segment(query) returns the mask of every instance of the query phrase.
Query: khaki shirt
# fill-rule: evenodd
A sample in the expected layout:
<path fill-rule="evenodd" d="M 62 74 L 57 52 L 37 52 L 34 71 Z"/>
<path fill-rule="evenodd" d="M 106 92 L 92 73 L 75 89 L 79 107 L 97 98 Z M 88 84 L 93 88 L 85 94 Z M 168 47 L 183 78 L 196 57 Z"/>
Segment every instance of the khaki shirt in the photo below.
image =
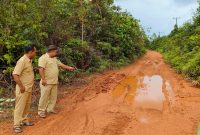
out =
<path fill-rule="evenodd" d="M 34 82 L 34 74 L 33 70 L 32 61 L 25 55 L 18 60 L 13 72 L 13 74 L 18 75 L 19 75 L 21 81 L 25 88 L 25 91 L 31 92 L 32 90 L 32 89 Z M 17 86 L 16 84 L 16 88 L 19 88 L 18 84 Z"/>
<path fill-rule="evenodd" d="M 51 58 L 47 53 L 43 55 L 39 58 L 38 66 L 44 68 L 45 70 L 45 78 L 47 82 L 47 84 L 58 84 L 58 79 L 59 71 L 58 66 L 62 63 L 55 57 Z"/>

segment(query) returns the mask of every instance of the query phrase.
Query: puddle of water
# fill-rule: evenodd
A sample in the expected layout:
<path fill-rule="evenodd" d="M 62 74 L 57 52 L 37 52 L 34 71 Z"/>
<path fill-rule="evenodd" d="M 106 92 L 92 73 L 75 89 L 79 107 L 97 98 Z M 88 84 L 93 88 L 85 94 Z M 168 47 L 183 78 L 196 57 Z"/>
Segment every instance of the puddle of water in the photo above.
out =
<path fill-rule="evenodd" d="M 172 106 L 174 106 L 175 100 L 175 96 L 173 92 L 172 88 L 169 81 L 166 81 L 165 83 L 167 94 L 168 92 L 168 98 L 171 105 Z"/>
<path fill-rule="evenodd" d="M 165 97 L 163 91 L 162 92 L 163 81 L 162 77 L 157 75 L 151 76 L 153 77 L 146 76 L 140 79 L 139 84 L 139 86 L 136 92 L 135 100 L 134 103 L 136 107 L 137 108 L 150 109 L 154 109 L 162 111 L 163 109 L 163 102 L 165 99 Z"/>
<path fill-rule="evenodd" d="M 163 92 L 163 79 L 162 77 L 158 75 L 153 75 L 155 76 L 145 76 L 139 79 L 141 80 L 138 81 L 139 85 L 137 86 L 139 86 L 136 92 L 136 95 L 134 101 L 135 106 L 136 110 L 136 118 L 137 118 L 139 122 L 146 124 L 150 122 L 155 122 L 160 120 L 162 115 L 163 106 L 164 104 L 165 96 Z"/>
<path fill-rule="evenodd" d="M 133 104 L 136 111 L 136 116 L 141 123 L 148 123 L 148 121 L 153 121 L 158 120 L 158 117 L 161 117 L 164 106 L 164 102 L 166 101 L 166 96 L 171 104 L 169 105 L 173 105 L 175 101 L 175 97 L 171 86 L 169 81 L 164 80 L 161 76 L 157 75 L 152 75 L 154 76 L 148 76 L 140 77 L 136 79 L 136 77 L 130 76 L 121 81 L 115 88 L 112 92 L 113 97 L 114 97 L 121 100 L 119 101 L 125 102 L 129 104 Z M 165 92 L 168 95 L 164 95 L 164 90 Z"/>
<path fill-rule="evenodd" d="M 129 76 L 127 77 L 118 84 L 115 88 L 112 93 L 113 97 L 119 97 L 117 98 L 121 97 L 121 100 L 127 103 L 131 103 L 133 101 L 134 97 L 135 91 L 137 88 L 137 80 L 136 78 L 132 76 Z"/>

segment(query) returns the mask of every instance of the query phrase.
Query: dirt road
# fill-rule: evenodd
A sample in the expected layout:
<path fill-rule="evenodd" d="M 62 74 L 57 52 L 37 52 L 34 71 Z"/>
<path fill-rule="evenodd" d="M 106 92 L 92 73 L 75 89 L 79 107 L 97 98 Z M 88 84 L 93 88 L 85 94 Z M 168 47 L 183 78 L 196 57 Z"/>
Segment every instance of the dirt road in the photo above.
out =
<path fill-rule="evenodd" d="M 200 122 L 200 89 L 191 86 L 191 83 L 187 81 L 180 75 L 176 74 L 174 70 L 164 63 L 162 57 L 159 53 L 149 50 L 145 56 L 134 63 L 130 65 L 117 70 L 108 71 L 101 74 L 97 74 L 87 78 L 88 84 L 80 87 L 78 89 L 69 91 L 65 93 L 65 98 L 58 102 L 58 106 L 62 106 L 62 108 L 57 115 L 51 115 L 44 119 L 37 118 L 35 122 L 35 126 L 24 128 L 23 135 L 196 135 L 198 122 Z M 2 125 L 0 129 L 0 134 L 8 135 L 12 134 L 11 125 L 7 124 L 8 125 Z"/>

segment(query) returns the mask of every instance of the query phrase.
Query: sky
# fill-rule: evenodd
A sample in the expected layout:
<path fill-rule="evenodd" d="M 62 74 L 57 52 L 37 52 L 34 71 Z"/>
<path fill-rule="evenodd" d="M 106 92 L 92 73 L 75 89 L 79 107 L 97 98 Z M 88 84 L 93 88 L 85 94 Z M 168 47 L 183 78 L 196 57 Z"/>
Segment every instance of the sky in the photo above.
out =
<path fill-rule="evenodd" d="M 166 35 L 170 33 L 174 26 L 176 21 L 175 21 L 174 17 L 178 17 L 178 24 L 179 26 L 183 25 L 186 21 L 191 21 L 194 14 L 198 6 L 197 0 L 115 0 L 115 5 L 121 6 L 120 7 L 124 10 L 125 10 L 131 14 L 137 19 L 140 20 L 140 23 L 148 35 L 152 35 L 154 33 L 162 35 Z M 147 32 L 149 28 L 150 28 L 150 32 Z"/>

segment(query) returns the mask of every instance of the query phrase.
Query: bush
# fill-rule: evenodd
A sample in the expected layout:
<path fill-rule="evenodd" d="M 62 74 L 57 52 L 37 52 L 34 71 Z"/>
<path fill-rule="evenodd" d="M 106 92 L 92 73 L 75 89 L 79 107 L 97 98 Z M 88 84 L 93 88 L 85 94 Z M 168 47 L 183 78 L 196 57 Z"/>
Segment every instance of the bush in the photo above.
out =
<path fill-rule="evenodd" d="M 166 61 L 170 64 L 180 73 L 182 73 L 186 75 L 186 76 L 195 80 L 200 84 L 200 35 L 199 30 L 200 24 L 195 21 L 198 20 L 200 16 L 199 15 L 194 18 L 194 22 L 190 23 L 185 23 L 182 27 L 174 29 L 168 36 L 160 37 L 155 38 L 152 42 L 150 46 L 151 49 L 154 49 L 159 51 L 163 54 Z"/>
<path fill-rule="evenodd" d="M 0 2 L 0 55 L 1 53 L 0 62 L 1 67 L 0 72 L 5 71 L 5 76 L 10 74 L 17 61 L 23 54 L 23 47 L 30 44 L 35 44 L 38 51 L 38 56 L 34 61 L 34 66 L 37 66 L 37 59 L 41 54 L 45 53 L 46 47 L 51 44 L 59 46 L 62 51 L 60 55 L 60 60 L 66 64 L 77 67 L 79 72 L 74 74 L 62 71 L 66 75 L 59 78 L 66 79 L 68 74 L 69 78 L 77 76 L 78 73 L 85 72 L 89 72 L 102 71 L 113 66 L 121 66 L 135 59 L 144 54 L 144 47 L 148 40 L 143 30 L 136 19 L 128 13 L 123 11 L 114 5 L 114 1 L 110 0 L 105 0 L 88 2 L 84 1 L 82 7 L 79 0 L 72 0 L 74 1 L 67 0 L 51 1 L 47 0 L 43 1 L 38 1 L 30 0 L 22 2 L 14 0 L 5 0 Z M 39 79 L 38 74 L 35 79 Z M 83 25 L 83 31 L 81 30 Z M 82 40 L 82 35 L 83 37 L 83 43 Z"/>

